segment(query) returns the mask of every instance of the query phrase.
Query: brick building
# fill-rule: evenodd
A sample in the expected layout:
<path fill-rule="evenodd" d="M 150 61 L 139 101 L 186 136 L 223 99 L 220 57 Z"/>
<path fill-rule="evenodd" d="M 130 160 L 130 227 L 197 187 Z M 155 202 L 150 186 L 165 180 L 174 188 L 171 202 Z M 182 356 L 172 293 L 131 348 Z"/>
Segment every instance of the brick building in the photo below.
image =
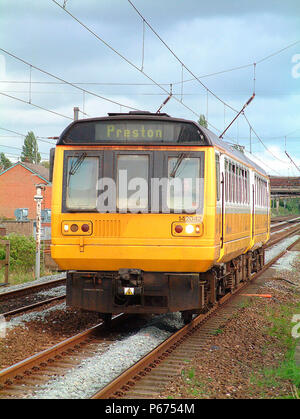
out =
<path fill-rule="evenodd" d="M 36 219 L 36 203 L 33 198 L 36 193 L 36 184 L 45 184 L 45 189 L 43 192 L 44 198 L 42 204 L 42 209 L 51 208 L 51 190 L 52 186 L 49 182 L 49 170 L 44 167 L 45 166 L 24 162 L 17 162 L 6 170 L 0 173 L 0 217 L 15 218 L 14 211 L 18 208 L 28 208 L 28 219 Z"/>

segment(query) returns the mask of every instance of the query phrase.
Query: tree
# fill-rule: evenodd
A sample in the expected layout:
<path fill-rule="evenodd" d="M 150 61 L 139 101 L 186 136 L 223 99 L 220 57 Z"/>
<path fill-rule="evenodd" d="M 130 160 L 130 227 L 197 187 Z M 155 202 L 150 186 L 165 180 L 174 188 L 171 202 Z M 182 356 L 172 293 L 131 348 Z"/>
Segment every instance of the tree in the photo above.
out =
<path fill-rule="evenodd" d="M 27 161 L 31 163 L 35 163 L 38 164 L 41 160 L 41 156 L 39 152 L 38 151 L 38 146 L 36 138 L 33 132 L 31 130 L 27 135 L 24 140 L 23 150 L 21 156 L 21 161 L 23 162 Z"/>
<path fill-rule="evenodd" d="M 7 158 L 3 152 L 1 153 L 0 154 L 0 172 L 5 170 L 12 166 L 12 162 Z"/>
<path fill-rule="evenodd" d="M 42 161 L 40 164 L 46 168 L 49 169 L 50 167 L 50 162 L 48 161 Z"/>
<path fill-rule="evenodd" d="M 208 128 L 208 123 L 205 117 L 205 115 L 201 114 L 200 117 L 199 121 L 198 119 L 198 124 L 206 128 Z"/>

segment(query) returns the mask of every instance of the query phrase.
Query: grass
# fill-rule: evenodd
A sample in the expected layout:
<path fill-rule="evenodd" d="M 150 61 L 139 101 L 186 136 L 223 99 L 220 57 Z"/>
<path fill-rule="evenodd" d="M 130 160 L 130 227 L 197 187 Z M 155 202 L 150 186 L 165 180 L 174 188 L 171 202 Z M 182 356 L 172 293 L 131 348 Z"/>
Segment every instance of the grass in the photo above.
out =
<path fill-rule="evenodd" d="M 223 333 L 223 332 L 222 328 L 217 328 L 219 329 L 216 329 L 210 333 L 215 336 L 216 336 Z"/>
<path fill-rule="evenodd" d="M 280 200 L 280 204 L 278 210 L 278 212 L 276 208 L 271 208 L 271 217 L 283 216 L 292 215 L 299 215 L 300 211 L 300 199 L 298 198 L 292 198 L 286 200 L 286 207 L 284 207 L 283 200 Z"/>
<path fill-rule="evenodd" d="M 285 354 L 284 359 L 277 367 L 271 368 L 264 368 L 257 374 L 253 375 L 251 380 L 252 384 L 260 387 L 263 396 L 265 395 L 269 388 L 279 388 L 285 383 L 290 387 L 291 391 L 290 396 L 282 396 L 282 398 L 300 398 L 300 367 L 295 364 L 295 349 L 299 339 L 295 339 L 292 335 L 292 328 L 294 325 L 291 321 L 294 314 L 300 314 L 300 303 L 295 304 L 282 304 L 276 307 L 277 308 L 267 307 L 265 314 L 267 321 L 272 323 L 271 327 L 266 329 L 266 333 L 276 339 L 274 345 L 273 343 L 275 353 L 281 352 Z"/>
<path fill-rule="evenodd" d="M 207 386 L 204 381 L 199 381 L 196 377 L 195 368 L 190 368 L 192 369 L 182 370 L 182 371 L 181 375 L 184 382 L 187 386 L 187 392 L 191 395 L 200 398 L 204 397 L 207 393 Z"/>
<path fill-rule="evenodd" d="M 16 285 L 33 281 L 35 280 L 35 273 L 32 269 L 32 271 L 28 271 L 22 270 L 18 269 L 20 270 L 14 270 L 9 272 L 9 285 Z M 47 271 L 49 270 L 45 270 L 41 271 L 41 276 L 44 276 L 53 275 L 57 272 Z M 4 268 L 0 268 L 0 283 L 4 283 L 5 280 L 4 275 Z"/>

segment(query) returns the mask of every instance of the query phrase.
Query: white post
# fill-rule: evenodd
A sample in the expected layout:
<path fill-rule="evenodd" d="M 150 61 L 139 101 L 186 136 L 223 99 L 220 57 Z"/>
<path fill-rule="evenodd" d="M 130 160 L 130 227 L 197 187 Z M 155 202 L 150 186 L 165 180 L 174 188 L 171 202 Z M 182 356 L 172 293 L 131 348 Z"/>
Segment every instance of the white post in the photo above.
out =
<path fill-rule="evenodd" d="M 44 185 L 36 185 L 36 195 L 34 196 L 34 200 L 35 200 L 37 204 L 36 225 L 36 255 L 35 274 L 35 278 L 38 279 L 40 278 L 40 261 L 41 229 L 41 208 L 43 199 L 42 192 L 43 188 L 44 190 Z"/>
<path fill-rule="evenodd" d="M 79 107 L 75 107 L 73 108 L 74 116 L 74 120 L 78 120 L 79 118 Z"/>

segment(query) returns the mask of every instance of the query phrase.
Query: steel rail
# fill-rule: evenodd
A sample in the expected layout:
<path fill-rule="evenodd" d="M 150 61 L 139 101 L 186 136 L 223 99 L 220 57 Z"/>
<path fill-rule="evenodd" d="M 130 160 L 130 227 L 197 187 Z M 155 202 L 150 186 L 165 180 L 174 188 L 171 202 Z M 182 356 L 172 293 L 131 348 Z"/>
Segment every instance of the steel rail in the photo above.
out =
<path fill-rule="evenodd" d="M 0 371 L 0 396 L 1 394 L 1 387 L 12 383 L 15 379 L 19 379 L 24 376 L 29 377 L 33 371 L 46 368 L 49 363 L 52 365 L 56 357 L 62 355 L 75 348 L 76 349 L 80 348 L 80 345 L 98 335 L 99 331 L 106 330 L 104 322 L 102 322 L 94 326 L 59 343 L 49 348 Z M 121 321 L 127 320 L 123 314 L 119 314 L 112 319 L 113 324 L 116 325 Z"/>
<path fill-rule="evenodd" d="M 11 316 L 31 310 L 53 302 L 56 301 L 58 301 L 66 298 L 66 294 L 63 295 L 55 297 L 35 303 L 12 310 L 7 312 L 1 313 L 1 315 L 5 317 L 5 318 Z"/>
<path fill-rule="evenodd" d="M 187 339 L 213 315 L 227 303 L 234 296 L 238 295 L 256 279 L 260 276 L 273 264 L 289 250 L 298 243 L 300 239 L 298 239 L 292 244 L 266 264 L 263 267 L 260 271 L 252 275 L 250 280 L 244 283 L 240 283 L 237 289 L 232 294 L 230 293 L 221 298 L 216 304 L 208 313 L 199 315 L 188 324 L 167 339 L 136 363 L 121 374 L 109 384 L 94 394 L 91 398 L 94 399 L 103 399 L 120 397 L 125 392 L 132 388 L 139 379 L 148 373 L 159 364 L 162 360 L 168 356 L 183 342 Z M 281 237 L 280 241 L 283 240 L 287 237 Z"/>
<path fill-rule="evenodd" d="M 58 285 L 66 280 L 66 275 L 65 277 L 48 281 L 41 283 L 31 285 L 14 290 L 9 291 L 0 293 L 0 300 L 2 300 L 4 296 L 5 297 L 15 297 L 19 295 L 27 292 L 50 287 L 55 287 L 53 286 Z"/>
<path fill-rule="evenodd" d="M 229 300 L 233 295 L 237 295 L 255 279 L 259 276 L 297 243 L 300 239 L 292 244 L 269 262 L 257 273 L 252 275 L 251 280 L 245 283 L 241 283 L 233 294 L 226 294 L 208 313 L 199 315 L 189 323 L 157 347 L 155 351 L 150 353 L 143 358 L 136 364 L 128 369 L 115 380 L 91 397 L 94 398 L 106 398 L 123 386 L 132 386 L 134 383 L 133 376 L 140 376 L 144 375 L 157 365 L 175 349 L 179 345 L 184 341 Z M 0 387 L 16 379 L 22 378 L 22 376 L 30 376 L 33 370 L 47 368 L 48 364 L 53 362 L 58 355 L 62 355 L 70 350 L 79 348 L 82 343 L 90 339 L 105 327 L 103 322 L 93 327 L 61 342 L 12 366 L 0 371 Z M 299 227 L 276 240 L 276 243 L 297 232 L 300 231 Z M 113 319 L 115 325 L 119 321 L 124 321 L 128 316 L 120 314 Z M 38 284 L 37 286 L 43 286 L 46 284 Z M 53 280 L 52 283 L 59 280 Z M 120 379 L 123 379 L 120 385 Z"/>

